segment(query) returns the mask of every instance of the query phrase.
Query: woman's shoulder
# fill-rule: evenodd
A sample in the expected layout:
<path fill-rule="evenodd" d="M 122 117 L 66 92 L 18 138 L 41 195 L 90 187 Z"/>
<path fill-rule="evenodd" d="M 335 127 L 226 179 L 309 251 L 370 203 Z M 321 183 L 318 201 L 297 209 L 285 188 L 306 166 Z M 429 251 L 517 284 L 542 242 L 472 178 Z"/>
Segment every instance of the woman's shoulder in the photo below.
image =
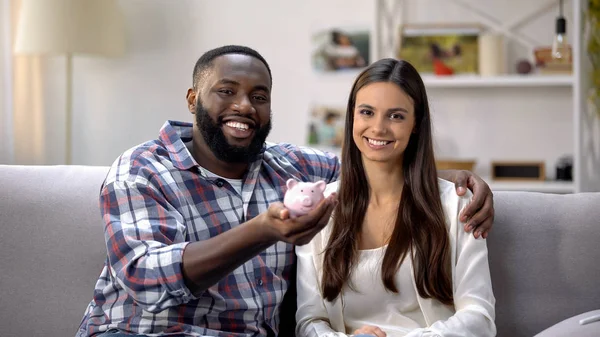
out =
<path fill-rule="evenodd" d="M 459 196 L 456 191 L 455 183 L 439 178 L 438 179 L 439 190 L 441 202 L 448 227 L 452 231 L 460 226 L 461 222 L 459 219 L 460 212 L 469 204 L 473 195 L 469 188 L 463 196 Z"/>
<path fill-rule="evenodd" d="M 460 203 L 469 202 L 473 195 L 469 188 L 463 196 L 459 196 L 456 191 L 456 187 L 454 183 L 449 181 L 438 177 L 438 185 L 440 196 L 442 203 L 450 202 L 451 203 Z"/>

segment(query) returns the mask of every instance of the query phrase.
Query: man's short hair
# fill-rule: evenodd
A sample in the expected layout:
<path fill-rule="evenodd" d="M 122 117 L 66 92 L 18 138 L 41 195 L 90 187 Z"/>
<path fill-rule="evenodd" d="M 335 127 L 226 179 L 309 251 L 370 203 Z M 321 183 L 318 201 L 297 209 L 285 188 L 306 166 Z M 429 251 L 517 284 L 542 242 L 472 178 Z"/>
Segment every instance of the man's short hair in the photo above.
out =
<path fill-rule="evenodd" d="M 241 54 L 253 57 L 261 61 L 266 67 L 268 71 L 271 82 L 272 82 L 272 77 L 270 68 L 266 60 L 256 51 L 248 47 L 237 45 L 228 45 L 220 47 L 208 51 L 199 58 L 195 65 L 193 73 L 193 86 L 196 88 L 204 74 L 212 67 L 214 59 L 220 56 L 228 54 Z"/>

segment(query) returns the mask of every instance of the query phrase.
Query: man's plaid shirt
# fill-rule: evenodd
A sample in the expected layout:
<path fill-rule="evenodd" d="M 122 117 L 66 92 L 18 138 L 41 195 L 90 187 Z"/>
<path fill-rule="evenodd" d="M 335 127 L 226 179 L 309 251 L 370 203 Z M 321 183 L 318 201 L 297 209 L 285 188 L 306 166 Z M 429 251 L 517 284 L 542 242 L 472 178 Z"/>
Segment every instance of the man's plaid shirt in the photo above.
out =
<path fill-rule="evenodd" d="M 192 123 L 167 121 L 160 131 L 159 138 L 132 148 L 119 157 L 112 166 L 100 192 L 100 207 L 105 226 L 105 239 L 108 253 L 107 260 L 95 287 L 93 297 L 82 320 L 77 336 L 88 336 L 112 329 L 142 334 L 200 336 L 266 336 L 265 324 L 277 333 L 279 325 L 279 309 L 284 294 L 288 288 L 295 257 L 292 245 L 279 242 L 246 262 L 216 284 L 196 297 L 187 289 L 182 276 L 182 255 L 187 243 L 209 239 L 241 224 L 267 210 L 270 203 L 282 201 L 286 179 L 293 178 L 303 181 L 323 180 L 327 183 L 337 180 L 339 173 L 339 161 L 335 156 L 314 150 L 286 144 L 266 144 L 259 159 L 251 164 L 243 180 L 242 194 L 237 193 L 226 180 L 206 175 L 193 158 L 185 144 L 192 141 Z"/>

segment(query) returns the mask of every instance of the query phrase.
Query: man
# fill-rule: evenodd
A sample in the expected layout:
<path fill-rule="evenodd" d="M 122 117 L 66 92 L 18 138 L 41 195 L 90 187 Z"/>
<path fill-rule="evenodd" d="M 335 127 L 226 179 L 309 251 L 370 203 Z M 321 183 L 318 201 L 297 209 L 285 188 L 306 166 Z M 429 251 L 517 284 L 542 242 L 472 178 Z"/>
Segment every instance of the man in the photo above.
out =
<path fill-rule="evenodd" d="M 271 73 L 266 61 L 254 50 L 239 46 L 226 46 L 206 52 L 194 67 L 193 86 L 187 93 L 188 108 L 195 117 L 195 124 L 169 121 L 160 130 L 159 138 L 129 149 L 115 161 L 101 189 L 100 208 L 106 225 L 105 236 L 108 254 L 105 266 L 96 284 L 93 298 L 83 318 L 77 336 L 119 336 L 123 333 L 153 336 L 290 336 L 294 321 L 279 322 L 284 295 L 295 300 L 290 282 L 294 280 L 295 260 L 293 245 L 306 243 L 325 226 L 335 205 L 335 195 L 329 197 L 308 215 L 292 219 L 281 203 L 287 178 L 305 181 L 325 180 L 328 184 L 338 179 L 339 163 L 335 156 L 286 144 L 265 144 L 271 126 Z M 463 187 L 468 179 L 476 199 L 469 211 L 478 211 L 471 221 L 482 233 L 490 229 L 493 217 L 490 188 L 473 174 L 450 171 L 444 176 Z"/>

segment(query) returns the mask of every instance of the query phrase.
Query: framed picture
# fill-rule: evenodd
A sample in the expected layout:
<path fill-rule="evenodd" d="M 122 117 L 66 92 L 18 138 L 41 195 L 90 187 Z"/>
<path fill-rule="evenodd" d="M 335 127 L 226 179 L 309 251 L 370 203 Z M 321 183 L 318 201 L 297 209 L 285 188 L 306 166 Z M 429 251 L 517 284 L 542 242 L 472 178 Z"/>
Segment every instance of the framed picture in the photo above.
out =
<path fill-rule="evenodd" d="M 369 64 L 370 52 L 370 36 L 369 29 L 357 27 L 358 28 L 348 27 L 346 28 L 329 28 L 318 31 L 312 35 L 312 64 L 314 69 L 321 72 L 341 71 L 349 69 L 357 69 L 362 68 Z"/>
<path fill-rule="evenodd" d="M 307 142 L 310 146 L 321 149 L 335 152 L 341 148 L 344 136 L 344 128 L 346 111 L 344 107 L 340 107 L 323 105 L 315 105 L 310 112 L 310 120 L 307 132 Z"/>
<path fill-rule="evenodd" d="M 478 24 L 466 25 L 443 25 L 405 25 L 401 27 L 399 46 L 397 57 L 409 62 L 422 74 L 448 75 L 459 74 L 478 74 L 478 38 L 483 28 Z"/>

